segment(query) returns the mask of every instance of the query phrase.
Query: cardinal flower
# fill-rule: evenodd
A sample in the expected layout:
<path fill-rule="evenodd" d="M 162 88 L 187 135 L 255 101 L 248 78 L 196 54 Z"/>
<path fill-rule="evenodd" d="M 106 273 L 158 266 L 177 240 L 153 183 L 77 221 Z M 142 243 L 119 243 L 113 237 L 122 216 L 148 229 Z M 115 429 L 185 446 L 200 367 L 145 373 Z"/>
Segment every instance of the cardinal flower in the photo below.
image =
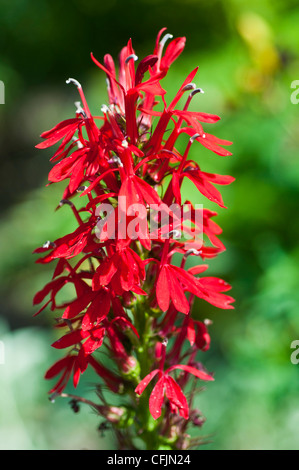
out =
<path fill-rule="evenodd" d="M 206 326 L 211 323 L 201 318 L 202 312 L 194 301 L 196 297 L 219 309 L 231 309 L 234 299 L 226 293 L 232 287 L 219 277 L 206 275 L 209 265 L 203 263 L 224 251 L 225 247 L 220 238 L 222 230 L 214 220 L 218 213 L 204 207 L 198 208 L 195 204 L 198 195 L 222 208 L 226 208 L 220 188 L 233 182 L 233 176 L 206 171 L 205 154 L 201 155 L 202 146 L 219 156 L 230 156 L 231 152 L 225 148 L 233 142 L 217 138 L 206 130 L 206 126 L 218 128 L 219 115 L 194 110 L 198 99 L 204 92 L 195 82 L 199 67 L 188 70 L 170 101 L 162 81 L 185 48 L 186 37 L 174 38 L 163 29 L 159 31 L 152 52 L 139 60 L 130 38 L 120 52 L 118 68 L 110 54 L 105 55 L 102 62 L 91 54 L 91 59 L 98 68 L 101 79 L 106 79 L 108 95 L 107 102 L 101 106 L 101 116 L 94 116 L 91 112 L 81 85 L 75 78 L 66 81 L 76 86 L 80 101 L 75 101 L 75 113 L 43 133 L 37 148 L 46 149 L 56 146 L 51 159 L 53 166 L 48 177 L 50 185 L 64 182 L 64 191 L 56 209 L 73 211 L 75 224 L 69 232 L 43 244 L 35 250 L 40 264 L 55 264 L 52 279 L 35 295 L 33 303 L 41 306 L 35 315 L 45 312 L 48 306 L 55 312 L 55 328 L 59 335 L 51 345 L 64 355 L 46 371 L 46 379 L 58 379 L 49 393 L 68 397 L 67 387 L 76 387 L 87 369 L 92 369 L 97 378 L 96 391 L 98 404 L 71 394 L 73 400 L 91 404 L 96 412 L 117 425 L 115 434 L 121 448 L 135 448 L 140 437 L 146 448 L 186 449 L 190 444 L 187 429 L 199 414 L 193 407 L 193 397 L 196 392 L 196 378 L 205 381 L 215 380 L 201 364 L 202 357 L 210 346 L 212 337 Z M 181 189 L 187 177 L 196 193 L 194 201 L 185 201 Z M 107 389 L 124 396 L 119 411 L 103 391 Z M 156 382 L 150 394 L 149 405 L 132 392 L 141 395 L 155 377 Z M 155 427 L 144 409 L 145 403 L 156 422 Z M 187 268 L 188 256 L 197 261 Z M 109 368 L 102 363 L 109 354 Z M 186 395 L 186 386 L 190 377 L 191 382 Z M 110 410 L 116 410 L 112 418 Z"/>
<path fill-rule="evenodd" d="M 171 367 L 164 371 L 160 369 L 155 369 L 142 380 L 136 388 L 135 391 L 140 396 L 153 378 L 157 375 L 159 378 L 151 393 L 149 401 L 149 406 L 150 412 L 154 419 L 157 419 L 161 416 L 162 406 L 164 399 L 164 393 L 169 400 L 171 407 L 171 411 L 175 413 L 178 412 L 183 418 L 188 419 L 189 415 L 189 410 L 186 398 L 177 382 L 168 374 L 174 370 L 179 369 L 192 374 L 198 378 L 205 381 L 213 381 L 214 379 L 212 376 L 193 367 L 188 365 L 179 364 Z"/>

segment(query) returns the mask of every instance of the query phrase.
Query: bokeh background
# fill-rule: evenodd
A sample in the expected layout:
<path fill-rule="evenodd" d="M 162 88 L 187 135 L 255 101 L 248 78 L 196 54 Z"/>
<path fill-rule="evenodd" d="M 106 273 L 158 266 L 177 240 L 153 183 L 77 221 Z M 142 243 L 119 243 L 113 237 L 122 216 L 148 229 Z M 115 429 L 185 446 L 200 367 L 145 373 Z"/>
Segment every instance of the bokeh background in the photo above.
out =
<path fill-rule="evenodd" d="M 187 36 L 185 52 L 173 65 L 163 86 L 172 97 L 187 74 L 198 64 L 200 68 L 195 82 L 206 92 L 195 100 L 194 109 L 220 115 L 222 120 L 208 129 L 217 136 L 233 141 L 233 157 L 220 157 L 198 146 L 191 156 L 200 162 L 203 170 L 236 176 L 236 182 L 222 191 L 228 210 L 209 205 L 217 211 L 227 251 L 210 263 L 212 273 L 224 278 L 233 285 L 232 295 L 236 298 L 235 310 L 222 311 L 199 301 L 196 305 L 196 317 L 211 319 L 212 347 L 201 359 L 209 371 L 214 371 L 216 380 L 198 395 L 196 403 L 207 420 L 203 428 L 195 431 L 209 442 L 202 449 L 299 449 L 299 366 L 291 363 L 291 342 L 299 338 L 299 231 L 298 216 L 299 174 L 298 152 L 299 136 L 299 106 L 291 102 L 291 83 L 299 78 L 299 9 L 297 0 L 208 0 L 111 0 L 106 2 L 97 0 L 0 0 L 0 79 L 5 83 L 5 104 L 0 105 L 1 192 L 0 287 L 0 339 L 5 348 L 5 363 L 0 365 L 0 449 L 114 449 L 113 431 L 97 431 L 100 421 L 87 406 L 75 415 L 64 398 L 50 404 L 47 394 L 50 385 L 43 380 L 44 371 L 60 356 L 49 345 L 56 339 L 46 312 L 33 319 L 32 297 L 49 279 L 52 268 L 35 264 L 31 251 L 43 243 L 67 233 L 73 218 L 67 207 L 54 212 L 61 197 L 62 187 L 46 187 L 51 150 L 37 151 L 40 133 L 74 114 L 74 102 L 78 99 L 76 88 L 65 84 L 65 78 L 73 77 L 82 82 L 92 113 L 100 114 L 100 105 L 106 102 L 105 76 L 90 60 L 90 51 L 101 60 L 106 51 L 115 56 L 131 36 L 138 57 L 152 52 L 156 33 L 165 25 L 174 36 Z M 79 393 L 91 397 L 94 377 L 90 374 L 80 385 Z M 194 199 L 193 189 L 186 184 L 184 189 L 186 197 Z"/>

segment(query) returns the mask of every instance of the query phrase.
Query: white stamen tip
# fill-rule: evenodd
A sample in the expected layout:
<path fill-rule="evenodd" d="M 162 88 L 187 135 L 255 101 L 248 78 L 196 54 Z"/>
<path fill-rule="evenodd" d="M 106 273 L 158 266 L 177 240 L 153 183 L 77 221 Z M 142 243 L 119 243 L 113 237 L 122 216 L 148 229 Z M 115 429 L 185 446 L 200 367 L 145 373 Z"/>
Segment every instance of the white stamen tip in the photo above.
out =
<path fill-rule="evenodd" d="M 104 115 L 105 114 L 109 112 L 109 107 L 108 109 L 107 105 L 103 104 L 101 107 L 101 111 Z"/>
<path fill-rule="evenodd" d="M 122 146 L 125 148 L 128 148 L 128 142 L 124 139 L 122 142 Z"/>
<path fill-rule="evenodd" d="M 196 88 L 196 84 L 194 83 L 190 83 L 186 85 L 185 85 L 183 89 L 183 91 L 195 90 Z"/>
<path fill-rule="evenodd" d="M 138 60 L 138 56 L 134 54 L 132 54 L 125 59 L 125 63 L 128 64 L 128 63 L 132 58 L 135 62 L 136 61 Z"/>
<path fill-rule="evenodd" d="M 203 133 L 202 138 L 206 138 L 206 135 L 204 134 Z"/>
<path fill-rule="evenodd" d="M 75 135 L 74 137 L 73 135 L 72 140 L 76 142 L 78 149 L 84 148 L 83 147 L 83 145 L 81 141 L 79 140 L 78 139 Z"/>
<path fill-rule="evenodd" d="M 72 83 L 79 88 L 82 88 L 81 84 L 75 79 L 71 78 L 67 79 L 66 82 L 67 84 Z"/>
<path fill-rule="evenodd" d="M 67 199 L 62 199 L 59 204 L 59 206 L 63 206 L 65 204 L 69 205 L 70 207 L 74 207 L 74 204 L 70 201 Z"/>
<path fill-rule="evenodd" d="M 82 192 L 86 190 L 88 187 L 89 186 L 84 186 L 86 185 L 78 187 L 76 191 L 78 192 Z"/>
<path fill-rule="evenodd" d="M 161 39 L 160 44 L 163 48 L 165 44 L 168 40 L 168 39 L 172 39 L 173 37 L 173 35 L 168 33 L 162 38 L 162 41 Z"/>
<path fill-rule="evenodd" d="M 191 144 L 192 143 L 193 143 L 195 139 L 196 139 L 201 136 L 199 135 L 201 134 L 197 133 L 195 134 L 189 139 Z"/>
<path fill-rule="evenodd" d="M 51 246 L 51 248 L 55 248 L 56 245 L 54 245 L 56 244 L 50 241 L 47 241 L 47 242 L 43 244 L 43 248 L 46 249 L 50 248 Z"/>
<path fill-rule="evenodd" d="M 200 253 L 201 252 L 195 249 L 189 249 L 184 255 L 185 258 L 189 256 L 190 254 L 199 255 Z"/>
<path fill-rule="evenodd" d="M 116 163 L 119 167 L 123 167 L 123 164 L 121 160 L 118 156 L 114 156 L 108 160 L 108 163 Z"/>
<path fill-rule="evenodd" d="M 204 94 L 204 91 L 200 88 L 196 88 L 189 94 L 193 97 L 195 94 L 200 93 Z"/>
<path fill-rule="evenodd" d="M 176 230 L 173 230 L 169 232 L 169 236 L 172 238 L 179 238 L 181 235 L 180 231 Z"/>

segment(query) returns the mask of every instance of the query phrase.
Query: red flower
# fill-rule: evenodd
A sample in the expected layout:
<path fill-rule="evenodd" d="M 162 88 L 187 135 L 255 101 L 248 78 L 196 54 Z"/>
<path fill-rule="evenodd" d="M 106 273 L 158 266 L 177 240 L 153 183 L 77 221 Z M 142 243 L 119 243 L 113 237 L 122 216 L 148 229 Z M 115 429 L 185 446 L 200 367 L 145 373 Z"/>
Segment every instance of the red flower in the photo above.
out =
<path fill-rule="evenodd" d="M 192 374 L 202 380 L 209 381 L 214 381 L 213 377 L 208 374 L 188 365 L 178 364 L 179 365 L 172 366 L 163 372 L 159 369 L 156 369 L 146 376 L 139 384 L 134 391 L 139 395 L 141 395 L 152 379 L 158 374 L 159 378 L 150 396 L 149 405 L 150 412 L 154 419 L 160 418 L 162 406 L 164 399 L 164 391 L 170 403 L 171 407 L 171 411 L 175 413 L 178 412 L 183 418 L 188 419 L 189 413 L 188 404 L 186 398 L 177 382 L 170 376 L 167 374 L 176 369 L 180 369 Z"/>
<path fill-rule="evenodd" d="M 120 52 L 118 74 L 112 56 L 106 53 L 102 64 L 91 54 L 93 62 L 107 75 L 109 104 L 101 107 L 103 117 L 92 116 L 80 83 L 71 78 L 66 82 L 76 84 L 82 105 L 77 102 L 75 117 L 63 121 L 41 135 L 44 140 L 36 146 L 42 150 L 59 144 L 51 160 L 54 165 L 49 174 L 49 183 L 66 181 L 66 187 L 58 207 L 70 206 L 77 224 L 72 232 L 46 243 L 34 251 L 42 256 L 36 262 L 44 264 L 57 260 L 53 278 L 34 296 L 34 304 L 43 304 L 36 315 L 45 310 L 48 305 L 61 313 L 56 319 L 57 330 L 65 332 L 51 345 L 57 349 L 70 348 L 68 354 L 53 365 L 46 373 L 47 380 L 60 376 L 50 393 L 61 394 L 72 376 L 75 388 L 89 365 L 113 392 L 127 393 L 145 368 L 153 351 L 154 370 L 146 375 L 134 391 L 140 396 L 154 377 L 159 377 L 150 395 L 149 408 L 154 420 L 161 416 L 164 397 L 168 400 L 160 431 L 166 434 L 176 428 L 176 446 L 183 437 L 188 424 L 180 418 L 188 419 L 192 400 L 187 401 L 184 391 L 190 373 L 204 381 L 214 380 L 197 361 L 197 355 L 209 349 L 211 339 L 206 322 L 193 319 L 192 308 L 195 296 L 220 309 L 232 309 L 233 298 L 225 293 L 232 287 L 217 277 L 201 275 L 209 268 L 202 261 L 216 256 L 226 248 L 218 237 L 223 230 L 213 221 L 217 213 L 182 200 L 181 188 L 185 178 L 189 179 L 200 194 L 221 207 L 225 207 L 220 191 L 215 187 L 233 183 L 234 177 L 204 171 L 204 159 L 199 164 L 190 159 L 189 154 L 201 145 L 221 156 L 232 155 L 224 147 L 232 143 L 205 132 L 206 124 L 214 125 L 220 119 L 217 115 L 189 110 L 190 104 L 202 90 L 193 83 L 199 67 L 189 72 L 170 103 L 161 84 L 171 65 L 185 48 L 185 37 L 165 42 L 173 37 L 167 34 L 162 38 L 164 27 L 158 34 L 153 52 L 138 62 L 130 39 Z M 108 370 L 95 358 L 104 348 L 114 363 L 115 372 Z M 134 423 L 140 435 L 148 436 L 141 412 Z M 94 407 L 100 412 L 111 408 L 98 387 L 97 392 L 105 405 Z M 197 256 L 201 260 L 191 268 L 185 268 L 188 256 Z M 154 220 L 156 227 L 151 231 L 152 210 L 157 210 Z M 73 291 L 73 297 L 65 299 L 66 286 Z M 184 135 L 190 136 L 185 149 L 181 151 Z M 175 380 L 170 373 L 178 369 L 182 372 Z M 172 338 L 167 355 L 165 343 Z M 168 413 L 179 414 L 174 420 Z M 190 209 L 185 215 L 185 202 Z M 154 109 L 160 102 L 160 112 Z M 76 199 L 82 205 L 76 209 Z M 185 237 L 176 238 L 181 231 Z M 136 399 L 135 408 L 141 406 Z M 119 427 L 118 436 L 123 436 Z"/>

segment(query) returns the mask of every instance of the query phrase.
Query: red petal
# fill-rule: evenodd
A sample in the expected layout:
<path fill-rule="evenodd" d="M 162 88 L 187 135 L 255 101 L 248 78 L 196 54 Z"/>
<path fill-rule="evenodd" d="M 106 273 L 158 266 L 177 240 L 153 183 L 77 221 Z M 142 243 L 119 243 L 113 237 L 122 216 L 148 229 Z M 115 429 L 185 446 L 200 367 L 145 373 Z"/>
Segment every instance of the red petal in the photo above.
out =
<path fill-rule="evenodd" d="M 45 375 L 45 379 L 50 379 L 54 377 L 60 373 L 63 369 L 67 368 L 71 368 L 75 358 L 74 356 L 67 356 L 63 358 L 54 363 L 47 371 Z"/>
<path fill-rule="evenodd" d="M 46 138 L 47 140 L 36 145 L 36 148 L 43 149 L 55 144 L 56 143 L 63 137 L 68 133 L 72 132 L 74 134 L 77 128 L 80 121 L 77 119 L 70 119 L 65 121 L 64 121 L 59 124 L 51 130 L 43 133 L 41 136 L 42 138 Z"/>
<path fill-rule="evenodd" d="M 186 298 L 184 294 L 184 292 L 179 282 L 178 281 L 176 276 L 172 269 L 166 267 L 166 271 L 168 280 L 168 282 L 171 298 L 176 309 L 181 312 L 185 314 L 189 313 L 190 306 L 189 308 L 189 303 Z"/>
<path fill-rule="evenodd" d="M 69 189 L 72 194 L 80 185 L 84 177 L 85 162 L 85 158 L 81 158 L 73 165 L 72 170 L 69 186 Z"/>
<path fill-rule="evenodd" d="M 205 265 L 201 265 L 195 266 L 193 267 L 188 269 L 188 272 L 192 275 L 200 274 L 201 273 L 208 269 L 208 265 L 204 264 Z"/>
<path fill-rule="evenodd" d="M 154 388 L 150 396 L 149 403 L 149 409 L 151 414 L 154 419 L 158 419 L 159 418 L 161 414 L 161 410 L 164 398 L 164 392 L 165 378 L 166 377 L 162 376 L 157 383 Z"/>
<path fill-rule="evenodd" d="M 187 330 L 187 337 L 189 341 L 191 346 L 193 346 L 195 342 L 196 335 L 195 332 L 194 323 L 192 319 L 190 317 L 189 320 Z"/>
<path fill-rule="evenodd" d="M 88 308 L 83 318 L 82 323 L 82 330 L 88 330 L 95 326 L 94 324 L 97 323 L 97 324 L 101 321 L 108 315 L 110 308 L 110 304 L 111 300 L 109 292 L 102 290 L 96 297 Z"/>
<path fill-rule="evenodd" d="M 221 193 L 208 181 L 202 177 L 204 174 L 200 172 L 190 172 L 186 173 L 186 175 L 195 185 L 200 192 L 206 197 L 213 202 L 217 203 L 219 206 L 225 208 L 222 198 Z"/>
<path fill-rule="evenodd" d="M 190 118 L 194 118 L 197 119 L 202 122 L 213 123 L 217 122 L 221 118 L 219 116 L 210 114 L 197 112 L 185 111 L 176 110 L 172 113 L 183 118 L 188 122 L 189 122 Z"/>
<path fill-rule="evenodd" d="M 104 328 L 98 328 L 92 332 L 90 338 L 87 339 L 82 345 L 84 352 L 86 355 L 91 354 L 102 345 L 104 338 L 106 329 Z"/>
<path fill-rule="evenodd" d="M 164 266 L 161 270 L 160 274 L 159 275 L 156 287 L 156 295 L 157 301 L 159 306 L 163 312 L 167 310 L 168 310 L 170 299 L 170 294 L 169 290 L 168 279 L 166 273 L 166 267 Z"/>
<path fill-rule="evenodd" d="M 167 70 L 170 66 L 177 58 L 182 52 L 185 46 L 186 41 L 186 37 L 178 37 L 180 38 L 176 38 L 170 42 L 168 46 L 164 55 L 161 60 L 161 69 L 167 68 Z"/>
<path fill-rule="evenodd" d="M 75 300 L 67 307 L 62 316 L 63 319 L 71 319 L 73 318 L 82 312 L 87 306 L 95 295 L 94 292 L 87 292 L 82 296 Z"/>
<path fill-rule="evenodd" d="M 171 371 L 175 369 L 181 369 L 187 372 L 191 373 L 197 377 L 202 380 L 209 381 L 214 381 L 214 378 L 208 374 L 195 368 L 191 366 L 180 364 L 179 365 L 175 365 L 170 367 L 165 373 L 169 373 Z"/>
<path fill-rule="evenodd" d="M 156 63 L 158 59 L 158 55 L 149 55 L 141 60 L 137 67 L 135 79 L 135 86 L 139 84 L 142 80 L 144 75 L 150 67 L 153 67 Z"/>
<path fill-rule="evenodd" d="M 93 290 L 98 290 L 101 286 L 105 286 L 109 284 L 111 280 L 114 275 L 118 270 L 119 267 L 117 265 L 118 255 L 114 255 L 113 257 L 109 259 L 105 259 L 97 269 L 95 274 L 93 278 L 92 285 Z"/>
<path fill-rule="evenodd" d="M 170 402 L 174 405 L 179 409 L 179 413 L 184 419 L 188 419 L 189 415 L 189 412 L 187 400 L 179 385 L 177 383 L 172 377 L 168 376 L 167 376 L 165 381 L 166 385 L 166 395 Z"/>
<path fill-rule="evenodd" d="M 147 386 L 157 373 L 161 374 L 161 371 L 158 369 L 156 369 L 153 371 L 145 377 L 142 380 L 138 385 L 135 390 L 135 394 L 136 393 L 139 395 L 141 395 Z"/>
<path fill-rule="evenodd" d="M 55 289 L 56 292 L 62 288 L 69 280 L 66 276 L 53 280 L 49 283 L 41 290 L 35 294 L 33 301 L 33 305 L 35 305 L 41 303 L 44 299 L 51 291 Z"/>
<path fill-rule="evenodd" d="M 64 129 L 68 126 L 69 126 L 82 121 L 77 118 L 70 118 L 72 119 L 68 119 L 61 122 L 51 129 L 42 133 L 41 136 L 43 138 L 48 138 L 54 134 L 62 129 Z"/>
<path fill-rule="evenodd" d="M 69 333 L 65 335 L 53 343 L 52 346 L 53 347 L 57 349 L 61 349 L 72 346 L 76 344 L 81 342 L 81 340 L 89 335 L 89 333 L 88 332 L 84 332 L 81 330 L 77 330 Z"/>

